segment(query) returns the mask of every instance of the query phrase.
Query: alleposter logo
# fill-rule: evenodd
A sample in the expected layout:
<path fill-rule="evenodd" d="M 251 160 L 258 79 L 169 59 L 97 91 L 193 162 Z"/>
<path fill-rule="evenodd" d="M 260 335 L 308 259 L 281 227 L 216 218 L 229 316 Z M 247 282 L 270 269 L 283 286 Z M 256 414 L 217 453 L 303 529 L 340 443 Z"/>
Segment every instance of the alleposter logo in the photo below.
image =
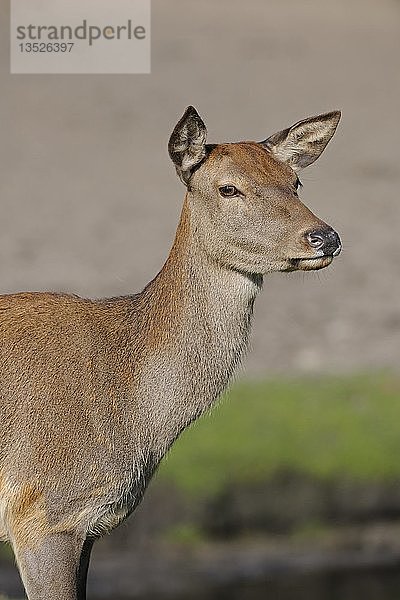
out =
<path fill-rule="evenodd" d="M 150 73 L 150 0 L 11 0 L 11 28 L 10 32 L 11 52 L 11 73 Z"/>

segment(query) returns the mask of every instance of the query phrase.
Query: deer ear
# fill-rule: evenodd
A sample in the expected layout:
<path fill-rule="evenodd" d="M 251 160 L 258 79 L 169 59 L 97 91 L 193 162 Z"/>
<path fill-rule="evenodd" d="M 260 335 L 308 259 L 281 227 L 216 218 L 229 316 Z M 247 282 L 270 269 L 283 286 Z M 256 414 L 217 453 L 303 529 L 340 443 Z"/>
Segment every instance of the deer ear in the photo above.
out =
<path fill-rule="evenodd" d="M 206 154 L 206 139 L 207 131 L 204 123 L 193 106 L 189 106 L 175 127 L 169 141 L 168 148 L 170 157 L 175 165 L 178 174 L 183 183 L 187 184 L 194 169 L 204 158 Z"/>
<path fill-rule="evenodd" d="M 279 160 L 288 164 L 293 170 L 298 171 L 313 163 L 320 155 L 323 151 L 335 132 L 341 116 L 341 111 L 335 111 L 308 118 L 298 122 L 289 128 L 273 135 L 260 143 Z"/>

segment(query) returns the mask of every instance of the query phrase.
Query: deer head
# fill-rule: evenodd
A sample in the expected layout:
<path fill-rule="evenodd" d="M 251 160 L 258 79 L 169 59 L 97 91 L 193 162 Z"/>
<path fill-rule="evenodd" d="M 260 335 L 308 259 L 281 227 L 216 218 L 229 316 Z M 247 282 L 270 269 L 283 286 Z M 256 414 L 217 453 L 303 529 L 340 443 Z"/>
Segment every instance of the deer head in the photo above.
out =
<path fill-rule="evenodd" d="M 340 112 L 336 111 L 305 119 L 259 142 L 250 141 L 234 143 L 206 144 L 206 127 L 196 110 L 190 105 L 175 127 L 169 142 L 169 152 L 180 178 L 187 188 L 187 199 L 192 225 L 198 240 L 209 258 L 228 268 L 251 274 L 264 274 L 271 271 L 312 270 L 324 268 L 340 253 L 341 243 L 338 234 L 309 210 L 298 198 L 299 181 L 298 172 L 314 162 L 320 155 L 332 137 L 340 119 Z"/>

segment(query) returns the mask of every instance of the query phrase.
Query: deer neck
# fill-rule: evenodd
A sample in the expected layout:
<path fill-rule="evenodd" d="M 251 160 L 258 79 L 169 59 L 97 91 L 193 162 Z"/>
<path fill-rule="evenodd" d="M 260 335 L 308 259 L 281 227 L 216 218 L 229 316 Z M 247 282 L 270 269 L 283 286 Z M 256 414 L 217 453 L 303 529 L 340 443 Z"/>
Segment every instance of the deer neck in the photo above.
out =
<path fill-rule="evenodd" d="M 158 275 L 144 290 L 142 298 L 146 324 L 143 345 L 146 349 L 146 359 L 141 370 L 140 396 L 148 427 L 158 448 L 153 448 L 162 455 L 183 429 L 203 412 L 209 408 L 225 388 L 235 369 L 240 363 L 247 346 L 254 300 L 262 284 L 262 277 L 252 277 L 223 267 L 210 260 L 197 237 L 195 228 L 191 220 L 190 207 L 186 196 L 174 244 L 164 266 Z"/>

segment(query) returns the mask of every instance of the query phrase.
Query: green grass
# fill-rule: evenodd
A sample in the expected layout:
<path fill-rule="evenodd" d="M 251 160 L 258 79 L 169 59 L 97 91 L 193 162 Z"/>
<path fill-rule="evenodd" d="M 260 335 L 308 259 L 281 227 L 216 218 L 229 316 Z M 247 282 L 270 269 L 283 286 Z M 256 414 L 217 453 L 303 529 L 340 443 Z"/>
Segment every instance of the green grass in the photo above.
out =
<path fill-rule="evenodd" d="M 386 373 L 378 374 L 310 379 L 278 380 L 263 382 L 243 383 L 236 385 L 218 407 L 183 434 L 160 469 L 159 478 L 172 482 L 185 492 L 199 496 L 212 494 L 218 491 L 227 483 L 260 481 L 282 470 L 298 471 L 315 477 L 333 479 L 346 477 L 359 480 L 377 480 L 400 479 L 400 378 Z"/>
<path fill-rule="evenodd" d="M 13 559 L 13 552 L 10 545 L 6 543 L 1 543 L 0 541 L 0 561 L 3 560 L 9 560 Z M 0 600 L 2 600 L 2 596 L 0 594 Z"/>
<path fill-rule="evenodd" d="M 184 522 L 169 528 L 164 532 L 163 537 L 164 541 L 171 542 L 169 543 L 189 546 L 195 546 L 207 539 L 203 532 L 195 523 Z"/>

